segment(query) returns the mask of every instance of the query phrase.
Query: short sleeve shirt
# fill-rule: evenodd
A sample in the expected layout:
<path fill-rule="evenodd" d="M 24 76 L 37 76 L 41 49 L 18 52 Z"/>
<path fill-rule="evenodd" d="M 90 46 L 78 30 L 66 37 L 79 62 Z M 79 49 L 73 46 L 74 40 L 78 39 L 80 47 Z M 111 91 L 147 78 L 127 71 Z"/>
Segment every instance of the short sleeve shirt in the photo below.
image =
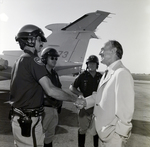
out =
<path fill-rule="evenodd" d="M 45 65 L 41 62 L 40 58 L 36 56 L 32 53 L 28 51 L 28 52 L 23 54 L 18 60 L 15 65 L 13 70 L 11 83 L 10 94 L 10 100 L 14 102 L 13 105 L 13 107 L 20 108 L 35 108 L 40 107 L 43 103 L 43 96 L 44 92 L 39 82 L 40 79 L 48 74 L 46 70 Z"/>
<path fill-rule="evenodd" d="M 78 88 L 79 88 L 79 89 L 83 94 L 84 97 L 86 97 L 90 95 L 95 91 L 97 91 L 98 85 L 100 80 L 102 76 L 101 73 L 97 72 L 96 73 L 94 77 L 87 71 L 85 71 L 82 73 L 77 77 L 72 85 L 74 86 L 72 87 Z"/>

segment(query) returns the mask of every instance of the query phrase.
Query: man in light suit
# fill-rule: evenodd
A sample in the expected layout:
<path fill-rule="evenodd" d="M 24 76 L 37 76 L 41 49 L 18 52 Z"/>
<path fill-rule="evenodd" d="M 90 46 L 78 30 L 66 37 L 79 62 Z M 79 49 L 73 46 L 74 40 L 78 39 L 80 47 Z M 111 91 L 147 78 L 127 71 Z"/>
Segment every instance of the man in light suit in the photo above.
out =
<path fill-rule="evenodd" d="M 104 46 L 101 50 L 100 53 L 101 59 L 101 63 L 102 63 L 108 66 L 107 67 L 108 72 L 103 74 L 103 76 L 99 84 L 98 91 L 85 99 L 81 98 L 82 99 L 75 104 L 81 106 L 81 104 L 87 109 L 93 106 L 94 106 L 94 116 L 95 128 L 99 136 L 100 143 L 100 147 L 124 147 L 131 133 L 132 125 L 131 121 L 133 116 L 134 110 L 134 84 L 133 79 L 130 72 L 129 71 L 122 63 L 120 59 L 121 59 L 123 54 L 123 50 L 121 44 L 117 41 L 113 40 L 109 40 Z"/>

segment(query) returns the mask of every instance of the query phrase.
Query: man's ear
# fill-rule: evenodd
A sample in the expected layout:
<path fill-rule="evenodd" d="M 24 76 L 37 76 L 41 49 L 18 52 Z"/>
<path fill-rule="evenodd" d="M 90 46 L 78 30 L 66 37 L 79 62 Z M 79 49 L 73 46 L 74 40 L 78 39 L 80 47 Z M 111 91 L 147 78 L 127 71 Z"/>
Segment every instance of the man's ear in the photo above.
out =
<path fill-rule="evenodd" d="M 117 48 L 115 46 L 112 50 L 112 51 L 115 55 L 117 51 Z"/>

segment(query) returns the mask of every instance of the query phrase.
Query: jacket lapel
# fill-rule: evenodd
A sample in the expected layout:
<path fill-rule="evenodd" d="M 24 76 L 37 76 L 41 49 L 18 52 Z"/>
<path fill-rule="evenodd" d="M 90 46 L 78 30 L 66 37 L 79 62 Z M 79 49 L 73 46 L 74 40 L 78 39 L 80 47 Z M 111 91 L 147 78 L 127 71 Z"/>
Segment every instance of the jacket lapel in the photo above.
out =
<path fill-rule="evenodd" d="M 109 81 L 111 77 L 114 73 L 116 71 L 112 70 L 109 70 L 108 74 L 107 75 L 105 79 L 104 76 L 102 78 L 100 82 L 99 88 L 100 87 L 108 81 Z"/>
<path fill-rule="evenodd" d="M 123 68 L 124 67 L 121 61 L 119 61 L 113 68 L 109 70 L 107 75 L 105 79 L 103 74 L 103 76 L 102 76 L 99 86 L 99 88 L 110 80 L 112 76 L 118 68 Z"/>

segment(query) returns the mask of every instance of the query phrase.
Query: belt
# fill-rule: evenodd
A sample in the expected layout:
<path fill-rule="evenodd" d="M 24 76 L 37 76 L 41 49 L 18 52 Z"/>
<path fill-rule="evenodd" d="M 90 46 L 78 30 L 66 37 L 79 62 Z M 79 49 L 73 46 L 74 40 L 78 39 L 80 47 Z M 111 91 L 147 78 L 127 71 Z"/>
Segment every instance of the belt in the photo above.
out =
<path fill-rule="evenodd" d="M 13 113 L 13 115 L 21 116 L 25 117 L 23 116 L 37 117 L 42 115 L 44 111 L 43 105 L 42 107 L 33 109 L 29 109 L 19 108 L 14 108 L 12 109 Z"/>

